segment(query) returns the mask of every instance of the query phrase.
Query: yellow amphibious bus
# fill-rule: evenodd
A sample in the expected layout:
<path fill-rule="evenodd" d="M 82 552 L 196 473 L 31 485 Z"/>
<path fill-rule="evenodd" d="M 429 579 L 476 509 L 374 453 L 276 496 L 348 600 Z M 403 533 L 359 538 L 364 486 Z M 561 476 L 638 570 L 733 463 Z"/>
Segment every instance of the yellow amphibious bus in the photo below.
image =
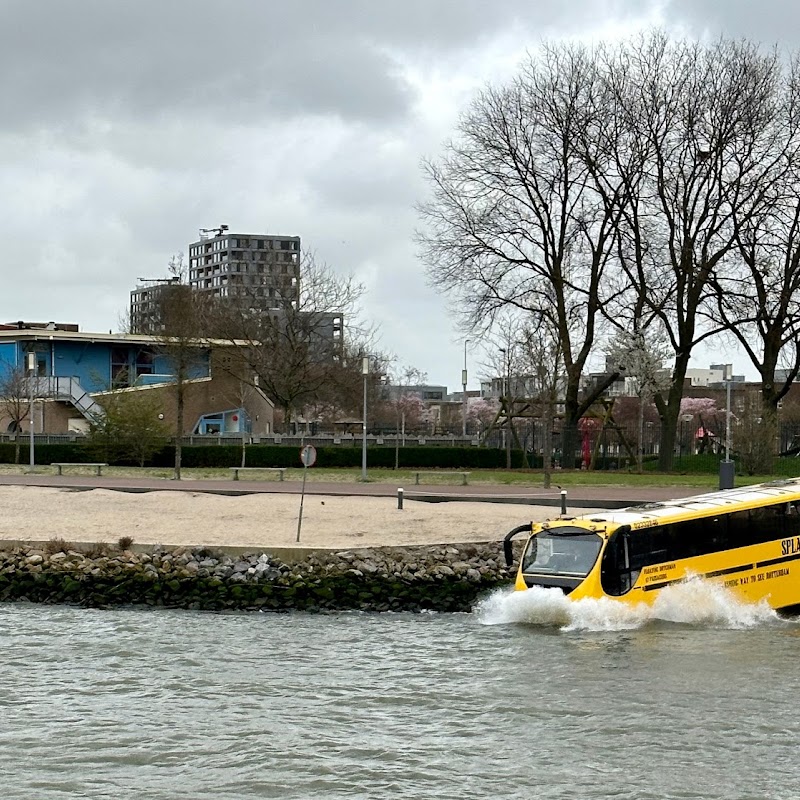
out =
<path fill-rule="evenodd" d="M 560 588 L 572 599 L 609 597 L 629 603 L 651 602 L 662 588 L 694 575 L 720 583 L 748 602 L 766 600 L 772 608 L 788 613 L 800 613 L 800 478 L 772 482 L 617 510 L 527 524 L 509 532 L 504 541 L 506 560 L 510 567 L 513 562 L 511 538 L 521 533 L 529 533 L 519 566 L 515 589 L 522 590 L 535 586 Z"/>

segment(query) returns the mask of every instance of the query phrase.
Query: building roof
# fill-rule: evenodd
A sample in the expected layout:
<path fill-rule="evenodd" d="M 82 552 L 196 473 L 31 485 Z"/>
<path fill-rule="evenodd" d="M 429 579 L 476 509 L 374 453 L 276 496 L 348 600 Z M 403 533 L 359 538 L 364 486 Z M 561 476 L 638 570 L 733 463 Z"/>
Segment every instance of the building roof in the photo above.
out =
<path fill-rule="evenodd" d="M 8 322 L 0 325 L 0 330 L 24 330 L 29 329 L 52 330 L 60 330 L 78 332 L 79 326 L 74 323 L 58 323 L 53 321 L 45 322 L 35 322 L 19 320 L 14 322 Z"/>
<path fill-rule="evenodd" d="M 96 333 L 80 331 L 70 331 L 39 329 L 14 329 L 4 330 L 0 329 L 0 343 L 7 341 L 49 341 L 120 344 L 162 345 L 169 341 L 169 337 L 143 334 L 117 333 Z M 247 342 L 232 341 L 223 339 L 207 339 L 201 338 L 196 341 L 199 346 L 215 346 L 219 347 L 240 345 L 247 346 Z"/>
<path fill-rule="evenodd" d="M 217 239 L 230 238 L 270 239 L 285 240 L 295 240 L 300 241 L 301 236 L 294 234 L 256 233 L 248 233 L 226 230 L 220 233 L 216 233 L 212 236 L 202 237 L 190 243 L 192 245 L 202 244 L 207 242 L 211 242 Z"/>

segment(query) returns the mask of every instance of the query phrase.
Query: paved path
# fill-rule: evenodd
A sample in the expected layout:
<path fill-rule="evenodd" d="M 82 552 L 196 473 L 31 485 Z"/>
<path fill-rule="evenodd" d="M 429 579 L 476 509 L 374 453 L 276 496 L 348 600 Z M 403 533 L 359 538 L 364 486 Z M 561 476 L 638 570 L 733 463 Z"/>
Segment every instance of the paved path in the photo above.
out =
<path fill-rule="evenodd" d="M 153 478 L 81 476 L 72 475 L 29 474 L 25 475 L 0 475 L 0 485 L 22 485 L 83 490 L 98 488 L 129 492 L 174 491 L 210 493 L 235 496 L 263 493 L 300 493 L 302 485 L 301 481 L 237 481 L 218 479 L 176 481 Z M 410 500 L 422 500 L 430 502 L 462 501 L 521 503 L 540 505 L 561 505 L 561 492 L 559 488 L 544 489 L 540 486 L 508 485 L 478 485 L 458 486 L 412 484 L 403 488 L 405 497 Z M 568 507 L 616 508 L 649 502 L 689 496 L 706 490 L 689 487 L 572 486 L 566 489 Z M 315 482 L 306 482 L 306 494 L 338 496 L 395 496 L 399 487 L 383 483 Z"/>

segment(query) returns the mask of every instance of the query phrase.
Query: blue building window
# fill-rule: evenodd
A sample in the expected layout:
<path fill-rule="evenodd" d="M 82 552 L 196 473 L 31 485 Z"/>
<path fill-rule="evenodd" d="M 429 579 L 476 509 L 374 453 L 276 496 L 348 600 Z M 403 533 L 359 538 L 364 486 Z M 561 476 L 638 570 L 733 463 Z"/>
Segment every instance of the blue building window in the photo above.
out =
<path fill-rule="evenodd" d="M 112 388 L 125 388 L 130 386 L 129 348 L 119 347 L 112 347 L 111 352 L 111 380 Z"/>
<path fill-rule="evenodd" d="M 244 409 L 238 408 L 201 416 L 195 427 L 194 433 L 198 435 L 232 433 L 248 433 L 252 431 L 251 421 Z"/>

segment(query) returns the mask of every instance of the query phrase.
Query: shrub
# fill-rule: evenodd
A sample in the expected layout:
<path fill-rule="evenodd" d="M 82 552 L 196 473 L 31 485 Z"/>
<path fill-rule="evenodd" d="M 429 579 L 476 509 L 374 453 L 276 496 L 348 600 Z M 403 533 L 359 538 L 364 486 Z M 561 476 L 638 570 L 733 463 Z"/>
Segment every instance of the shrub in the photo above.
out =
<path fill-rule="evenodd" d="M 54 537 L 47 541 L 44 546 L 44 552 L 49 555 L 53 555 L 59 553 L 65 553 L 74 548 L 72 544 L 59 537 L 58 538 Z"/>
<path fill-rule="evenodd" d="M 108 463 L 131 463 L 142 467 L 151 460 L 154 454 L 163 449 L 168 440 L 168 430 L 166 425 L 159 417 L 161 405 L 157 398 L 136 391 L 113 393 L 103 397 L 105 415 L 91 424 L 87 445 L 90 452 L 97 458 Z"/>

